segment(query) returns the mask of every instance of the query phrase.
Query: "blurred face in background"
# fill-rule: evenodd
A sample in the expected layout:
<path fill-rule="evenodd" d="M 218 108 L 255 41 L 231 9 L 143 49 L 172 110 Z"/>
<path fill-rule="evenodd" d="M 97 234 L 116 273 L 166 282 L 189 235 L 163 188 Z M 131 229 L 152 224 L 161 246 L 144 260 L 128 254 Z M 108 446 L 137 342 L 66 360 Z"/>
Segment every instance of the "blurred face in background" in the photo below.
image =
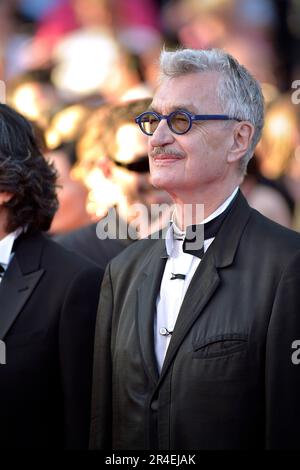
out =
<path fill-rule="evenodd" d="M 86 205 L 87 191 L 83 184 L 73 179 L 71 175 L 71 165 L 66 154 L 61 150 L 57 151 L 53 151 L 46 154 L 46 158 L 54 164 L 58 172 L 58 185 L 57 192 L 59 203 L 59 208 L 55 215 L 51 226 L 50 233 L 57 234 L 65 233 L 78 228 L 89 223 L 90 219 L 86 211 Z"/>
<path fill-rule="evenodd" d="M 145 204 L 148 208 L 152 204 L 166 203 L 170 201 L 169 197 L 165 191 L 154 188 L 150 181 L 147 145 L 147 137 L 143 135 L 137 125 L 128 123 L 119 127 L 116 136 L 116 150 L 114 158 L 115 162 L 112 169 L 112 180 L 116 182 L 120 188 L 122 193 L 126 198 L 129 205 L 136 203 L 140 203 Z"/>

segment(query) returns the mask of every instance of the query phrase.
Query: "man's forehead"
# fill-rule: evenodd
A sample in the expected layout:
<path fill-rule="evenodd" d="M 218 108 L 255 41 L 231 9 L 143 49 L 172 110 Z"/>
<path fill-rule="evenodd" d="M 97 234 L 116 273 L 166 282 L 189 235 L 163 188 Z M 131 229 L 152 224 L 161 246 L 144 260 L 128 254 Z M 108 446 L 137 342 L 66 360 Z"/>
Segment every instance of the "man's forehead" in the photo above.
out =
<path fill-rule="evenodd" d="M 215 105 L 218 101 L 216 90 L 218 81 L 221 75 L 217 72 L 195 72 L 193 73 L 170 78 L 164 79 L 154 92 L 152 103 L 150 105 L 150 109 L 160 111 L 163 107 L 165 112 L 171 112 L 177 109 L 185 109 L 196 114 L 202 108 L 202 104 L 206 108 L 209 103 Z"/>

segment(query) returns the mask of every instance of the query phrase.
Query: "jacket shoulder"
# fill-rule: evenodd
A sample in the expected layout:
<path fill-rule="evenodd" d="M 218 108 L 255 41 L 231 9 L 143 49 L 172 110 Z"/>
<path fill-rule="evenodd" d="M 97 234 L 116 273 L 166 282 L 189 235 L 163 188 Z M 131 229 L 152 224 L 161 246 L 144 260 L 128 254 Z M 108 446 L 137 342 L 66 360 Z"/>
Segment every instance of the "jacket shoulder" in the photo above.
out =
<path fill-rule="evenodd" d="M 104 272 L 96 264 L 82 256 L 65 248 L 55 241 L 42 234 L 41 233 L 41 237 L 43 237 L 43 247 L 42 258 L 41 263 L 47 265 L 52 265 L 57 263 L 62 271 L 72 271 L 77 272 L 88 271 L 95 270 L 93 271 Z"/>
<path fill-rule="evenodd" d="M 97 237 L 97 224 L 93 223 L 64 235 L 56 236 L 54 240 L 68 250 L 72 251 L 89 260 L 100 266 L 103 270 L 109 261 L 123 250 L 125 246 L 120 240 L 107 238 L 103 240 Z"/>

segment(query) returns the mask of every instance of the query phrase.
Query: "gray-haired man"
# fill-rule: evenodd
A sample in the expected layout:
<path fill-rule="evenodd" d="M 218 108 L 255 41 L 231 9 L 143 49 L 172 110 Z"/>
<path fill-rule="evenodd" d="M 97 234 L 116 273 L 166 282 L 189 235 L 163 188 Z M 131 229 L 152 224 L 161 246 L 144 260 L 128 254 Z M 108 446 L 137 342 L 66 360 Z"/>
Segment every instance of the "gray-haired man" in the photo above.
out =
<path fill-rule="evenodd" d="M 234 58 L 219 50 L 202 51 L 182 50 L 174 52 L 163 52 L 161 58 L 161 78 L 150 108 L 135 119 L 142 131 L 149 136 L 149 156 L 152 181 L 155 186 L 167 190 L 173 199 L 176 209 L 165 239 L 139 241 L 119 255 L 108 267 L 103 285 L 98 315 L 95 356 L 91 447 L 121 449 L 207 449 L 292 448 L 298 446 L 298 428 L 300 420 L 300 372 L 291 359 L 294 341 L 300 336 L 299 294 L 300 276 L 300 236 L 272 222 L 250 208 L 239 190 L 249 160 L 260 137 L 263 124 L 263 100 L 259 84 Z M 194 250 L 187 238 L 189 232 L 204 225 L 204 245 Z M 191 219 L 187 222 L 184 217 L 186 205 L 192 206 Z M 196 209 L 204 204 L 204 214 Z"/>

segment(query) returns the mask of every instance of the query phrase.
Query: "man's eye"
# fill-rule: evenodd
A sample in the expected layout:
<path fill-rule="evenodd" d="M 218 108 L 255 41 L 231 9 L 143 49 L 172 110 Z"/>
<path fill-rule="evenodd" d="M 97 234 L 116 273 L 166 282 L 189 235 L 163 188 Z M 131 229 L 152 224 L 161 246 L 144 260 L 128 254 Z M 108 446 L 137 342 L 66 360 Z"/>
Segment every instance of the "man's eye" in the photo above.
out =
<path fill-rule="evenodd" d="M 181 117 L 176 117 L 175 120 L 177 122 L 188 122 L 187 118 L 183 116 L 182 117 L 180 116 Z"/>
<path fill-rule="evenodd" d="M 175 117 L 172 119 L 172 125 L 179 130 L 183 130 L 189 125 L 189 121 L 188 120 L 185 116 L 180 116 L 181 115 L 177 116 L 173 116 Z"/>

